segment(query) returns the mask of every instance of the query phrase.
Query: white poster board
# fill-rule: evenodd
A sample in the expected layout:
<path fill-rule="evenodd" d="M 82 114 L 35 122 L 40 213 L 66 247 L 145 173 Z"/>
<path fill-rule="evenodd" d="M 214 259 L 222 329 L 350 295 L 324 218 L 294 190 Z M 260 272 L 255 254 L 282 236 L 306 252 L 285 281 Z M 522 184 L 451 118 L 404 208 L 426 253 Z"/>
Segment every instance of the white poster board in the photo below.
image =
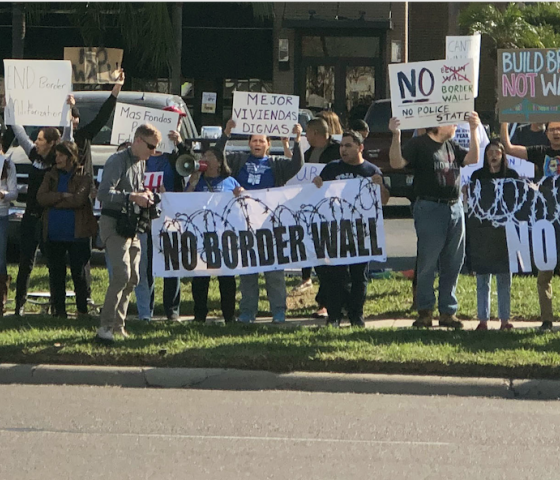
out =
<path fill-rule="evenodd" d="M 289 95 L 245 92 L 233 91 L 232 119 L 236 122 L 236 126 L 231 133 L 244 135 L 259 134 L 274 137 L 293 137 L 292 132 L 294 125 L 298 123 L 299 96 Z"/>
<path fill-rule="evenodd" d="M 162 215 L 152 222 L 152 236 L 154 248 L 153 267 L 154 277 L 182 277 L 245 274 L 321 265 L 345 265 L 373 261 L 386 262 L 385 239 L 380 187 L 368 178 L 324 182 L 322 188 L 306 185 L 289 186 L 247 192 L 236 198 L 232 192 L 208 193 L 162 193 Z"/>
<path fill-rule="evenodd" d="M 116 103 L 111 139 L 111 144 L 118 145 L 127 141 L 133 141 L 135 131 L 140 125 L 148 123 L 158 129 L 163 139 L 157 148 L 158 152 L 171 153 L 175 147 L 173 141 L 168 138 L 169 132 L 177 129 L 179 114 L 175 112 L 140 106 L 130 104 Z"/>
<path fill-rule="evenodd" d="M 474 93 L 475 99 L 478 95 L 479 71 L 480 63 L 480 50 L 481 38 L 480 34 L 469 36 L 446 36 L 446 59 L 473 59 L 475 69 L 474 74 Z"/>
<path fill-rule="evenodd" d="M 70 117 L 70 106 L 66 103 L 68 95 L 72 92 L 72 67 L 70 61 L 58 60 L 4 60 L 6 107 L 4 113 L 4 118 L 7 125 L 37 126 L 68 126 Z"/>
<path fill-rule="evenodd" d="M 470 59 L 454 59 L 389 65 L 389 69 L 392 115 L 400 120 L 400 128 L 404 130 L 408 129 L 423 128 L 467 122 L 469 113 L 474 110 L 474 61 Z"/>
<path fill-rule="evenodd" d="M 325 166 L 325 164 L 309 163 L 305 163 L 298 173 L 287 182 L 286 185 L 292 185 L 307 184 L 311 183 L 314 178 L 319 175 Z"/>

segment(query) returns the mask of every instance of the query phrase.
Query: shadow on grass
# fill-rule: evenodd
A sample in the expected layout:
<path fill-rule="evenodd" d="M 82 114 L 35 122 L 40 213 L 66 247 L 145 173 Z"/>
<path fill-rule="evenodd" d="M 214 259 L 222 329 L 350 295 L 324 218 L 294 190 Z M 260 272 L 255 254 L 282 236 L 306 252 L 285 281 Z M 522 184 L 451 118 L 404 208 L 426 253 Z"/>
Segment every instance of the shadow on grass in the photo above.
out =
<path fill-rule="evenodd" d="M 0 323 L 0 363 L 39 363 L 62 364 L 208 368 L 231 368 L 280 372 L 289 372 L 294 370 L 351 373 L 387 373 L 524 378 L 560 378 L 560 367 L 542 356 L 535 359 L 535 363 L 523 365 L 510 365 L 496 357 L 491 364 L 485 364 L 477 358 L 476 354 L 505 351 L 553 353 L 560 351 L 560 333 L 541 333 L 531 329 L 508 332 L 488 332 L 398 329 L 370 329 L 366 330 L 289 327 L 280 328 L 270 325 L 235 325 L 221 326 L 169 323 L 143 323 L 131 322 L 126 326 L 132 336 L 126 340 L 118 340 L 111 346 L 100 345 L 93 340 L 98 321 L 61 320 L 46 316 L 32 315 L 24 318 L 4 317 Z M 383 355 L 383 347 L 390 346 L 402 348 L 403 352 L 433 347 L 435 359 L 441 354 L 443 359 L 425 360 L 426 354 L 416 360 L 413 352 L 407 353 L 411 360 L 400 362 L 389 359 L 360 357 L 360 345 L 382 347 L 376 355 Z M 470 360 L 452 361 L 438 349 L 458 350 L 475 354 Z M 28 330 L 25 334 L 37 339 L 10 343 L 9 331 Z"/>

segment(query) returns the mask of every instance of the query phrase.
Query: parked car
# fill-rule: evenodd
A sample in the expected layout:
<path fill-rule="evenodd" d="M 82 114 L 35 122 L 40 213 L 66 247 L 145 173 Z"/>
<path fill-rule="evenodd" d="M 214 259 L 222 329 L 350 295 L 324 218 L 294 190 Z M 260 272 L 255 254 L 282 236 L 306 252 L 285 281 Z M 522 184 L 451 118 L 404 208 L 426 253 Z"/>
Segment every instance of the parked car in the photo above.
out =
<path fill-rule="evenodd" d="M 392 140 L 392 134 L 388 129 L 389 121 L 392 116 L 391 103 L 390 99 L 375 100 L 369 108 L 365 116 L 364 121 L 368 124 L 370 132 L 364 143 L 364 158 L 379 167 L 383 173 L 385 186 L 390 189 L 391 196 L 396 197 L 406 197 L 413 200 L 413 182 L 414 176 L 412 170 L 407 168 L 401 169 L 394 169 L 390 166 L 389 155 L 389 151 Z M 403 146 L 412 136 L 413 131 L 407 130 L 401 132 L 401 141 Z"/>
<path fill-rule="evenodd" d="M 169 94 L 142 92 L 121 92 L 118 97 L 118 102 L 160 109 L 172 105 L 177 107 L 187 114 L 181 118 L 179 131 L 183 139 L 198 139 L 198 132 L 186 105 L 181 97 Z M 8 152 L 16 166 L 19 194 L 10 211 L 9 243 L 16 246 L 19 241 L 19 226 L 25 207 L 27 188 L 27 180 L 31 168 L 31 164 L 22 148 L 18 146 L 16 139 Z M 116 150 L 117 146 L 110 144 L 113 121 L 113 113 L 107 123 L 93 140 L 91 149 L 95 181 L 98 186 L 97 178 L 99 170 L 103 167 L 106 161 Z M 85 125 L 92 121 L 109 95 L 109 91 L 84 91 L 80 92 L 73 92 L 76 104 L 80 111 L 80 125 Z M 35 140 L 38 133 L 39 127 L 25 127 L 30 139 Z M 94 212 L 99 215 L 99 211 Z"/>

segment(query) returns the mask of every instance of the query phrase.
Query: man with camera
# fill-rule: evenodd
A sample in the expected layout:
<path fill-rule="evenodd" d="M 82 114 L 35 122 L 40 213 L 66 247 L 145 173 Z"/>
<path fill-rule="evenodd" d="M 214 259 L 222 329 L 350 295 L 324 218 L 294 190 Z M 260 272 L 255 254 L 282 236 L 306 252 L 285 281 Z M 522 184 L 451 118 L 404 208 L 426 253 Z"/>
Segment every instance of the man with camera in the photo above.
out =
<path fill-rule="evenodd" d="M 97 198 L 103 205 L 99 222 L 100 235 L 112 267 L 112 272 L 100 319 L 100 327 L 97 331 L 97 340 L 113 342 L 113 334 L 119 334 L 128 337 L 124 327 L 130 294 L 139 281 L 140 243 L 136 234 L 138 225 L 134 224 L 134 213 L 139 209 L 147 209 L 154 204 L 153 192 L 144 189 L 145 162 L 155 151 L 162 138 L 160 133 L 153 125 L 145 124 L 137 128 L 131 147 L 114 154 L 107 160 L 97 194 Z"/>

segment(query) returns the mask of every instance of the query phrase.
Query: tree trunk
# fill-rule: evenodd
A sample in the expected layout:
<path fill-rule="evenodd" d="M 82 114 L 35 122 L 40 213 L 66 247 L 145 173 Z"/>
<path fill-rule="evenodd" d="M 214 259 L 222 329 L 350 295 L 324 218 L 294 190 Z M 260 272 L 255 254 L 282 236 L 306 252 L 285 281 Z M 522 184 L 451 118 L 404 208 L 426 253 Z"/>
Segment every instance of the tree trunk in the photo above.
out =
<path fill-rule="evenodd" d="M 25 7 L 23 3 L 12 3 L 12 59 L 20 59 L 24 58 L 25 23 Z"/>
<path fill-rule="evenodd" d="M 182 13 L 183 7 L 182 2 L 177 2 L 172 4 L 172 17 L 174 40 L 175 47 L 170 60 L 171 68 L 171 93 L 178 95 L 181 93 L 181 68 L 182 46 Z"/>

